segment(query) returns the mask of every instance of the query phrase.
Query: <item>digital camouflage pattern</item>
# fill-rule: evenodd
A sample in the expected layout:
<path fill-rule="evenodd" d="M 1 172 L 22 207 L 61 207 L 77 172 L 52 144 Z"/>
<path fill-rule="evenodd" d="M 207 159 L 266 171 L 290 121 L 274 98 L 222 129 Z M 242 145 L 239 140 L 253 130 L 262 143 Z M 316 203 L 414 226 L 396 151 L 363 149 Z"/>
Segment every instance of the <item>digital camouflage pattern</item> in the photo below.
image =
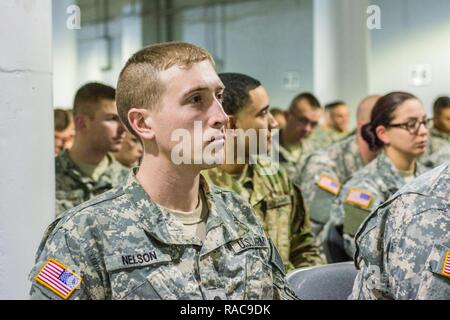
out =
<path fill-rule="evenodd" d="M 434 168 L 445 163 L 445 162 L 449 161 L 450 157 L 450 144 L 446 147 L 434 153 L 426 158 L 427 159 L 422 159 L 421 161 L 426 167 L 430 168 Z"/>
<path fill-rule="evenodd" d="M 299 175 L 293 178 L 295 184 L 300 185 L 306 208 L 310 214 L 313 223 L 322 226 L 329 220 L 330 210 L 336 195 L 320 187 L 318 183 L 321 176 L 325 175 L 337 181 L 341 187 L 350 177 L 354 173 L 360 169 L 365 165 L 360 153 L 355 135 L 351 135 L 343 140 L 330 146 L 324 150 L 320 150 L 315 152 L 308 157 L 302 170 Z"/>
<path fill-rule="evenodd" d="M 431 130 L 430 128 L 430 135 L 431 137 L 435 137 L 446 140 L 446 141 L 450 143 L 450 133 L 446 133 L 438 130 L 436 128 L 432 128 Z"/>
<path fill-rule="evenodd" d="M 406 300 L 415 299 L 450 300 L 450 274 L 445 274 L 442 266 L 450 252 L 450 162 L 447 163 L 417 178 L 412 182 L 406 185 L 389 200 L 371 214 L 359 231 L 356 237 L 357 252 L 355 258 L 356 265 L 359 270 L 354 284 L 352 299 L 387 299 Z"/>
<path fill-rule="evenodd" d="M 317 127 L 313 132 L 310 137 L 306 140 L 309 144 L 314 146 L 316 150 L 319 149 L 323 149 L 343 139 L 349 135 L 349 132 L 340 132 L 330 128 Z"/>
<path fill-rule="evenodd" d="M 436 129 L 431 129 L 431 134 L 429 138 L 428 146 L 425 154 L 420 157 L 419 160 L 422 164 L 428 167 L 433 168 L 444 162 L 440 159 L 443 159 L 449 151 L 441 151 L 444 150 L 448 150 L 450 147 L 450 141 L 443 139 L 443 136 L 436 134 Z M 448 160 L 450 158 L 444 159 L 444 161 Z"/>
<path fill-rule="evenodd" d="M 383 151 L 377 158 L 357 172 L 343 186 L 339 196 L 335 200 L 331 208 L 330 219 L 326 227 L 343 228 L 344 246 L 345 250 L 350 257 L 354 256 L 355 250 L 354 237 L 361 224 L 376 207 L 385 201 L 396 192 L 406 183 L 405 179 L 401 176 Z M 347 203 L 346 199 L 351 189 L 356 189 L 371 195 L 371 200 L 368 207 L 364 207 L 354 204 Z M 417 162 L 415 177 L 423 174 L 427 169 Z"/>
<path fill-rule="evenodd" d="M 314 239 L 310 226 L 310 222 L 304 208 L 301 194 L 298 188 L 291 183 L 284 168 L 279 165 L 275 171 L 270 161 L 260 159 L 254 164 L 246 165 L 241 175 L 230 175 L 218 168 L 211 169 L 204 172 L 205 179 L 220 187 L 237 193 L 252 205 L 267 234 L 274 243 L 280 253 L 287 271 L 297 268 L 313 266 L 324 263 L 319 254 L 319 249 L 314 244 Z"/>
<path fill-rule="evenodd" d="M 66 149 L 55 159 L 56 191 L 56 216 L 59 217 L 63 212 L 80 204 L 106 191 L 114 188 L 125 182 L 130 172 L 130 170 L 119 163 L 112 156 L 108 155 L 110 164 L 106 171 L 99 177 L 98 182 L 90 177 L 85 175 L 70 157 Z"/>
<path fill-rule="evenodd" d="M 181 222 L 163 210 L 151 200 L 133 174 L 125 185 L 105 193 L 67 212 L 49 227 L 37 253 L 36 264 L 30 275 L 32 285 L 30 294 L 33 299 L 61 299 L 57 295 L 34 280 L 44 263 L 51 258 L 70 268 L 82 277 L 81 285 L 68 299 L 270 299 L 294 299 L 294 295 L 286 283 L 284 267 L 278 252 L 266 236 L 251 206 L 233 193 L 214 187 L 210 187 L 201 177 L 201 189 L 207 200 L 209 210 L 206 239 L 203 243 L 197 238 L 184 235 Z"/>
<path fill-rule="evenodd" d="M 300 141 L 299 144 L 300 149 L 298 155 L 291 152 L 286 148 L 282 144 L 281 140 L 281 135 L 279 132 L 274 139 L 272 155 L 273 154 L 277 153 L 278 159 L 273 159 L 279 162 L 285 169 L 289 177 L 292 177 L 298 175 L 302 168 L 308 155 L 314 151 L 313 146 L 308 143 L 304 141 Z"/>

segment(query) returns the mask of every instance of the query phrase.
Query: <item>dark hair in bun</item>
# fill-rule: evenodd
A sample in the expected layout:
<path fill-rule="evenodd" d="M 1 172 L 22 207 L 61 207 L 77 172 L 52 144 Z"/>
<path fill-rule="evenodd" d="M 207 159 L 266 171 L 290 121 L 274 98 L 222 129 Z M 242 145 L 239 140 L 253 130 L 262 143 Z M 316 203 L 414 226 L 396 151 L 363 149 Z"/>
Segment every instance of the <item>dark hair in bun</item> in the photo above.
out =
<path fill-rule="evenodd" d="M 380 98 L 375 105 L 372 111 L 371 116 L 371 121 L 363 126 L 361 130 L 361 134 L 364 140 L 368 143 L 369 147 L 372 151 L 376 151 L 382 148 L 384 144 L 379 138 L 376 133 L 377 127 L 381 126 L 388 127 L 391 122 L 393 118 L 393 114 L 399 105 L 410 99 L 414 99 L 419 100 L 415 96 L 409 93 L 403 92 L 392 92 Z"/>

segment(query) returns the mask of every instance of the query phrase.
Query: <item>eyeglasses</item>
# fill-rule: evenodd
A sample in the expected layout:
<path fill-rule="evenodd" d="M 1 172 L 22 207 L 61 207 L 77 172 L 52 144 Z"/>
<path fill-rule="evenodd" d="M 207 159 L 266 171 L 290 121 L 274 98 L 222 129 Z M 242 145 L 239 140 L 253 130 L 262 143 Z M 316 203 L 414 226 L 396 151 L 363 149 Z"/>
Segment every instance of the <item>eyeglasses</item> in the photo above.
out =
<path fill-rule="evenodd" d="M 411 120 L 407 122 L 399 124 L 389 124 L 388 128 L 389 127 L 394 127 L 401 128 L 406 130 L 411 134 L 415 135 L 419 132 L 421 124 L 425 126 L 425 128 L 429 129 L 432 127 L 433 121 L 432 119 L 426 119 L 421 121 L 417 120 Z"/>
<path fill-rule="evenodd" d="M 292 112 L 290 112 L 290 113 L 297 122 L 303 126 L 305 126 L 309 124 L 312 128 L 315 128 L 318 124 L 318 122 L 316 121 L 311 121 L 308 119 L 302 116 L 301 117 L 297 116 Z"/>

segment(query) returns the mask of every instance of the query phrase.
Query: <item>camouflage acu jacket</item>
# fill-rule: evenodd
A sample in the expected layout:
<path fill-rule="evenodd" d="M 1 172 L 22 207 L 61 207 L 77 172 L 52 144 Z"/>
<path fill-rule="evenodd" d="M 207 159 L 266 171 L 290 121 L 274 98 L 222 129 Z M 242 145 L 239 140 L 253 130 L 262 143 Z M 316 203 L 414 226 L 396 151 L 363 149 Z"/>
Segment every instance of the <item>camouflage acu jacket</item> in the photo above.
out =
<path fill-rule="evenodd" d="M 293 180 L 296 184 L 301 186 L 302 193 L 306 208 L 309 212 L 312 220 L 316 223 L 323 225 L 329 220 L 331 206 L 336 197 L 339 193 L 343 185 L 353 174 L 364 166 L 364 162 L 361 156 L 356 139 L 356 135 L 352 135 L 324 150 L 317 151 L 307 157 L 305 164 L 301 172 Z"/>
<path fill-rule="evenodd" d="M 417 178 L 412 182 L 406 185 L 389 200 L 372 213 L 364 223 L 356 236 L 356 243 L 357 249 L 354 262 L 359 270 L 354 284 L 352 296 L 353 299 L 450 299 L 450 161 L 445 164 Z"/>
<path fill-rule="evenodd" d="M 106 171 L 99 177 L 97 182 L 90 177 L 86 176 L 70 157 L 65 149 L 55 160 L 56 188 L 56 217 L 60 216 L 64 211 L 76 206 L 106 191 L 114 188 L 125 182 L 130 170 L 119 163 L 112 156 L 108 155 L 110 164 Z"/>
<path fill-rule="evenodd" d="M 430 131 L 430 136 L 433 137 L 437 137 L 445 140 L 450 143 L 450 133 L 446 133 L 438 130 L 436 128 L 432 128 Z"/>
<path fill-rule="evenodd" d="M 238 176 L 228 174 L 218 168 L 205 171 L 205 178 L 220 187 L 235 192 L 240 195 L 251 204 L 268 235 L 272 240 L 279 251 L 286 267 L 287 271 L 297 268 L 311 266 L 323 263 L 319 254 L 319 250 L 314 244 L 309 219 L 305 212 L 301 195 L 299 189 L 290 182 L 284 168 L 280 166 L 271 167 L 271 162 L 259 160 L 254 164 L 246 165 L 243 173 Z"/>
<path fill-rule="evenodd" d="M 285 169 L 290 177 L 296 176 L 302 169 L 305 162 L 307 156 L 313 152 L 313 146 L 308 143 L 304 141 L 300 142 L 301 146 L 300 154 L 298 157 L 294 155 L 287 149 L 282 145 L 281 136 L 281 132 L 279 132 L 274 138 L 273 150 L 272 155 L 276 154 L 278 158 L 274 159 L 274 160 L 280 163 Z"/>
<path fill-rule="evenodd" d="M 350 134 L 347 132 L 340 132 L 333 129 L 327 128 L 317 127 L 308 139 L 306 140 L 309 144 L 314 146 L 316 150 L 319 149 L 323 149 L 343 139 Z"/>
<path fill-rule="evenodd" d="M 384 152 L 383 151 L 376 159 L 360 170 L 355 173 L 352 177 L 343 187 L 339 195 L 334 202 L 331 209 L 330 221 L 328 223 L 336 227 L 343 226 L 344 240 L 344 246 L 348 255 L 352 257 L 355 251 L 354 237 L 358 229 L 369 214 L 372 211 L 379 205 L 384 202 L 405 184 L 405 180 L 398 172 Z M 417 162 L 415 175 L 418 176 L 424 173 L 427 169 Z"/>
<path fill-rule="evenodd" d="M 149 197 L 134 176 L 130 175 L 126 185 L 107 192 L 67 212 L 50 226 L 38 250 L 36 264 L 29 276 L 32 282 L 31 295 L 34 299 L 287 299 L 295 297 L 285 282 L 285 273 L 281 257 L 265 233 L 251 207 L 233 193 L 209 186 L 201 178 L 201 189 L 207 199 L 209 210 L 206 239 L 203 243 L 196 237 L 186 236 L 180 221 L 159 208 Z M 54 272 L 55 262 L 60 271 L 55 275 L 70 288 L 64 291 L 61 284 L 49 281 L 48 274 Z"/>

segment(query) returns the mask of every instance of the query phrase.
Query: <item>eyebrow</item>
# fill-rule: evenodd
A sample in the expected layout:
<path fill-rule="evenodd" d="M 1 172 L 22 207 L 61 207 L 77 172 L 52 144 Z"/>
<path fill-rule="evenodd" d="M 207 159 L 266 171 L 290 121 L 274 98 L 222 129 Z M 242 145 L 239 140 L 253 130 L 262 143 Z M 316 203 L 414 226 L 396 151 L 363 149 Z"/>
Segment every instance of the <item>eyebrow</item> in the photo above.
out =
<path fill-rule="evenodd" d="M 191 89 L 190 89 L 184 93 L 183 94 L 182 96 L 183 98 L 186 97 L 195 92 L 201 91 L 205 91 L 210 90 L 210 87 L 206 86 L 198 86 Z M 224 85 L 220 84 L 219 84 L 215 90 L 223 90 L 225 89 Z"/>
<path fill-rule="evenodd" d="M 427 115 L 425 115 L 421 117 L 410 117 L 405 120 L 405 121 L 418 120 L 425 118 L 427 118 Z"/>
<path fill-rule="evenodd" d="M 265 106 L 263 109 L 262 109 L 257 112 L 257 114 L 261 114 L 262 113 L 270 108 L 270 105 Z"/>

